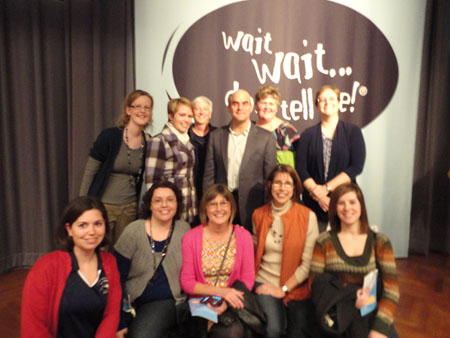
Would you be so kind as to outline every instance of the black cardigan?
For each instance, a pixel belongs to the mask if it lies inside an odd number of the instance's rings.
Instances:
[[[106,187],[110,176],[115,159],[121,147],[124,127],[111,127],[103,130],[96,139],[90,151],[89,156],[98,161],[102,162],[99,170],[95,175],[88,192],[88,196],[92,196],[101,198]],[[142,164],[142,169],[136,185],[136,195],[139,199],[140,190],[142,185],[145,166],[145,162],[143,159]],[[146,134],[143,130],[144,148],[144,154],[146,153],[147,139]]]
[[[339,120],[333,139],[333,140],[327,180],[331,180],[343,171],[350,177],[352,182],[356,182],[356,176],[362,172],[364,165],[366,154],[364,139],[360,128],[353,124]],[[295,166],[302,182],[311,177],[318,184],[325,184],[323,157],[323,145],[321,128],[321,124],[320,123],[307,129],[303,132],[297,146]],[[303,198],[305,205],[312,209],[316,214],[320,220],[327,220],[327,214],[320,207],[317,202],[312,199],[309,194],[305,191]]]

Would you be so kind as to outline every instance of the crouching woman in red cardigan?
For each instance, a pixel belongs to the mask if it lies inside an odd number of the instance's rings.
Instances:
[[[40,258],[29,272],[25,283],[22,300],[21,323],[22,337],[114,337],[118,328],[121,293],[120,280],[115,258],[110,254],[99,249],[109,243],[109,228],[107,215],[104,205],[94,198],[85,196],[74,199],[65,209],[57,230],[56,239],[59,249]]]

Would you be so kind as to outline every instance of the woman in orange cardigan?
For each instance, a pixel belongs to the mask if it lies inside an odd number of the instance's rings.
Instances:
[[[289,337],[304,337],[309,335],[308,323],[312,312],[310,308],[308,280],[309,267],[315,242],[318,235],[318,228],[316,215],[308,208],[296,202],[299,198],[302,188],[300,180],[296,172],[291,166],[282,164],[276,167],[269,175],[266,186],[270,202],[262,207],[256,209],[253,215],[253,234],[256,251],[256,281],[255,290],[259,303],[267,315],[267,337],[280,337],[285,335]]]

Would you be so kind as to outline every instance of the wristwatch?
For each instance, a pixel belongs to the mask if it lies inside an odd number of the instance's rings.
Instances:
[[[332,192],[331,187],[327,184],[325,184],[326,190],[329,192],[327,193],[331,193]]]
[[[283,285],[281,289],[282,289],[282,291],[286,294],[288,294],[288,287],[285,285]]]

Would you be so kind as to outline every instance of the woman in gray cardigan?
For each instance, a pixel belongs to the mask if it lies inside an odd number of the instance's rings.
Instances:
[[[141,218],[127,226],[115,246],[115,253],[120,274],[124,298],[136,309],[136,315],[127,329],[122,316],[118,334],[119,338],[128,332],[127,337],[165,337],[177,326],[175,306],[185,300],[185,295],[182,293],[179,280],[182,263],[181,246],[182,237],[190,228],[186,222],[178,220],[182,210],[182,199],[180,190],[172,182],[157,182],[144,195],[141,207]]]

